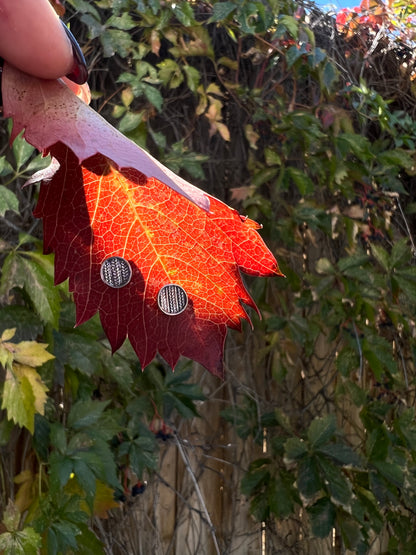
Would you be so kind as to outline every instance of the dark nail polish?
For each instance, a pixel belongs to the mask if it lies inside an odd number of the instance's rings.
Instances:
[[[73,52],[74,60],[74,65],[71,72],[66,75],[67,78],[76,83],[80,85],[86,82],[88,78],[88,72],[85,59],[81,49],[79,45],[74,36],[69,29],[61,19],[61,23],[71,43]]]

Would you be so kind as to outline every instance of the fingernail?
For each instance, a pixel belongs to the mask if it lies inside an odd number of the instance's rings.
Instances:
[[[61,23],[65,31],[67,36],[71,43],[73,52],[74,60],[74,65],[71,72],[65,76],[77,84],[81,85],[87,81],[88,77],[88,72],[86,62],[84,56],[80,47],[77,41],[74,36],[69,29],[61,19]]]

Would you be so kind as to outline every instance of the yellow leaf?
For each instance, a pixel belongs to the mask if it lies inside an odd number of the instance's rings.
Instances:
[[[125,107],[129,107],[133,100],[134,100],[134,96],[131,87],[127,87],[127,88],[123,90],[121,94],[121,98],[122,102]]]
[[[21,364],[35,367],[40,366],[46,362],[54,358],[54,356],[46,350],[48,346],[47,344],[42,344],[35,341],[23,341],[17,344],[11,343],[4,343],[5,347],[12,352],[13,360]]]
[[[230,133],[228,128],[225,124],[220,122],[216,122],[215,126],[216,124],[217,129],[221,136],[225,141],[229,141],[230,139]]]
[[[217,102],[213,102],[215,103],[211,103],[207,112],[205,115],[210,121],[211,122],[220,121],[221,119],[221,115],[220,113],[221,107],[220,105],[219,107]]]
[[[0,365],[4,367],[4,368],[8,368],[11,366],[13,359],[13,355],[7,347],[7,343],[0,343]]]
[[[42,415],[44,414],[44,406],[46,402],[47,398],[47,394],[48,388],[43,382],[40,376],[36,370],[31,366],[26,365],[14,364],[13,367],[14,370],[19,379],[26,377],[30,384],[32,388],[33,393],[35,397],[34,405],[36,412]]]
[[[30,366],[14,363],[11,370],[8,369],[3,389],[2,403],[1,408],[6,409],[8,418],[20,426],[25,427],[33,434],[34,430],[34,417],[36,412],[43,414],[45,405],[47,388],[34,368]]]
[[[114,500],[114,489],[96,479],[96,491],[94,499],[92,512],[85,499],[82,499],[80,503],[80,508],[84,511],[92,516],[96,516],[102,519],[109,518],[108,511],[111,509],[120,507],[120,503]],[[69,481],[64,490],[68,493],[82,495],[82,492],[79,487],[77,481]]]
[[[257,144],[256,144],[260,137],[260,136],[253,128],[252,124],[247,124],[244,129],[245,135],[246,138],[249,144],[249,146],[255,150],[257,150]]]
[[[207,94],[211,95],[215,95],[220,97],[224,97],[224,95],[218,85],[214,83],[211,83],[206,90]]]
[[[200,88],[199,86],[198,91],[200,94],[200,98],[199,103],[196,109],[196,115],[199,116],[203,114],[205,112],[208,105],[208,100],[206,95],[203,91],[201,87]]]
[[[19,485],[19,488],[15,498],[15,506],[19,509],[20,513],[24,513],[30,506],[34,499],[37,488],[37,479],[35,475],[29,470],[25,470],[16,476],[14,480],[15,484]]]
[[[16,328],[10,328],[12,329],[7,329],[3,331],[1,338],[1,342],[3,342],[10,341],[14,336],[16,332]]]
[[[107,485],[97,480],[96,485],[96,494],[94,499],[93,510],[94,516],[98,516],[100,518],[108,518],[108,511],[113,508],[119,508],[119,503],[114,500],[114,490]]]

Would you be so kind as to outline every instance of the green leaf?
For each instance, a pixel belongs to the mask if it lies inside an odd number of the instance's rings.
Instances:
[[[34,340],[40,336],[43,331],[43,326],[39,320],[38,316],[34,312],[23,306],[11,305],[9,306],[5,306],[0,309],[0,333],[7,329],[14,328],[18,322],[18,326],[13,341],[18,342],[24,340]]]
[[[356,371],[360,364],[359,357],[356,351],[348,347],[346,347],[339,352],[336,361],[336,366],[341,375],[345,377],[349,376],[352,372]]]
[[[50,155],[44,156],[40,153],[39,155],[31,159],[29,163],[25,169],[25,174],[31,175],[40,170],[47,168],[51,163],[51,157]]]
[[[334,460],[335,462],[344,466],[350,466],[357,467],[361,466],[361,460],[358,454],[349,446],[345,444],[335,443],[329,443],[318,448],[317,452],[321,453]]]
[[[111,400],[101,402],[87,399],[89,400],[78,400],[72,407],[68,416],[68,426],[76,430],[87,428],[96,424],[97,424],[104,410],[110,404]]]
[[[323,457],[319,457],[317,460],[322,474],[325,478],[325,482],[326,488],[332,499],[345,507],[349,506],[349,503],[351,499],[351,484],[346,478],[341,468],[337,466]]]
[[[0,448],[6,447],[9,442],[11,438],[11,435],[14,429],[14,424],[12,420],[8,420],[7,418],[3,418],[0,422]]]
[[[342,388],[344,392],[352,401],[357,407],[363,406],[367,399],[367,392],[352,381],[348,380],[343,384]]]
[[[403,469],[397,464],[385,461],[376,460],[373,463],[374,466],[379,472],[388,482],[394,484],[400,488],[403,486],[404,476]]]
[[[329,415],[322,418],[315,418],[310,425],[308,431],[307,435],[312,447],[314,448],[318,448],[324,445],[330,441],[333,437],[336,431],[336,423],[334,415]]]
[[[294,38],[297,38],[299,30],[299,22],[293,16],[289,15],[281,14],[283,15],[279,15],[278,24],[277,31],[276,29],[276,34],[280,36],[287,32]]]
[[[312,180],[302,171],[296,168],[292,167],[287,167],[286,170],[287,173],[296,185],[301,195],[305,196],[313,193],[315,189],[315,186]]]
[[[384,248],[379,245],[372,244],[371,246],[371,250],[373,255],[386,272],[389,272],[391,267],[389,260],[389,257],[387,252]]]
[[[46,461],[49,455],[50,439],[50,425],[48,421],[44,416],[37,413],[35,416],[35,424],[33,438],[33,442],[34,448],[41,461]]]
[[[144,95],[149,102],[159,111],[161,111],[163,103],[163,98],[159,90],[154,87],[154,86],[143,84],[143,91]]]
[[[106,24],[107,27],[113,27],[118,29],[127,31],[132,29],[136,27],[136,23],[128,13],[124,12],[121,16],[114,15],[107,19]]]
[[[360,524],[354,520],[347,514],[343,513],[341,518],[339,518],[339,523],[341,531],[342,538],[347,549],[350,550],[354,550],[362,539],[363,537],[360,528]]]
[[[308,447],[305,441],[294,437],[288,439],[285,444],[285,455],[288,461],[293,461],[301,459],[306,455],[308,451]]]
[[[310,67],[315,68],[321,64],[326,58],[327,60],[327,55],[326,51],[318,47],[315,47],[310,53],[308,57],[308,62],[310,66]]]
[[[223,21],[233,12],[237,9],[237,5],[233,2],[229,1],[223,2],[216,2],[213,7],[211,16],[208,23]]]
[[[319,473],[315,457],[309,457],[300,461],[298,469],[298,478],[297,480],[299,492],[306,498],[311,498],[321,490],[323,486]]]
[[[342,153],[344,156],[348,154],[353,153],[362,161],[367,162],[375,156],[371,152],[370,143],[369,139],[363,135],[359,135],[355,133],[341,133],[335,140]]]
[[[372,491],[370,491],[364,487],[356,486],[355,493],[360,503],[366,514],[369,518],[372,526],[374,530],[378,533],[382,530],[383,524],[383,517],[380,512],[380,508],[378,502],[375,497]],[[352,507],[352,516],[356,517],[355,512],[356,508],[353,502]]]
[[[101,370],[102,365],[101,358],[103,348],[96,340],[94,336],[87,335],[83,335],[81,330],[72,330],[69,332],[54,332],[54,351],[58,362],[63,366],[69,366],[74,369],[78,369],[83,374],[87,376],[91,376]]]
[[[159,72],[159,77],[163,84],[168,87],[172,89],[177,88],[181,84],[183,80],[183,76],[180,68],[176,61],[170,59],[166,59],[158,64]]]
[[[189,27],[195,24],[194,13],[192,6],[187,2],[182,2],[172,5],[173,12],[176,17],[185,27]]]
[[[416,302],[416,267],[404,267],[404,269],[399,269],[394,272],[394,276],[392,279],[392,284],[396,282],[401,291],[405,294],[410,301],[414,303]]]
[[[19,209],[19,203],[15,193],[11,191],[7,188],[0,184],[0,216],[3,217],[8,210],[13,212],[18,213]]]
[[[59,493],[62,489],[68,482],[72,473],[74,465],[74,460],[68,456],[53,452],[50,456],[49,460],[50,474],[50,484],[51,492],[55,494]]]
[[[163,413],[165,418],[168,419],[171,417],[172,413],[175,409],[182,417],[190,419],[194,417],[198,414],[195,406],[190,399],[184,396],[176,395],[175,393],[168,391],[163,394]]]
[[[276,167],[271,167],[267,168],[263,168],[257,172],[253,175],[251,181],[254,185],[258,187],[264,183],[269,182],[267,181],[272,181],[274,177],[276,177],[279,171],[280,170]]]
[[[92,511],[94,498],[96,490],[96,476],[94,472],[83,459],[75,459],[73,466],[73,472],[77,481],[85,493],[87,503]]]
[[[13,252],[8,255],[3,265],[3,270],[0,285],[0,290],[3,294],[9,291],[14,287],[19,287],[25,290],[35,309],[44,323],[50,323],[54,327],[58,327],[59,312],[61,300],[59,289],[54,286],[53,277],[53,269],[51,274],[45,268],[45,264],[52,258],[44,256],[42,260],[38,260],[33,254],[28,252],[25,256],[17,252]]]
[[[50,426],[50,435],[51,445],[53,445],[56,450],[62,454],[66,453],[67,443],[66,430],[62,424],[58,422],[53,422]]]
[[[390,443],[388,437],[386,430],[381,425],[373,430],[369,433],[366,442],[366,450],[369,461],[373,463],[382,461],[386,461],[385,460],[388,454],[389,444]]]
[[[335,269],[334,267],[328,258],[324,257],[317,260],[316,265],[316,271],[320,274],[327,274],[331,275],[335,273]]]
[[[411,170],[414,166],[414,159],[411,153],[403,149],[397,148],[397,149],[386,151],[378,154],[378,161],[382,164],[388,166],[398,166],[398,169],[402,168]]]
[[[144,113],[142,112],[132,112],[128,111],[121,119],[119,123],[119,130],[123,133],[127,133],[134,130],[139,126],[143,119]]]
[[[369,256],[365,254],[358,253],[353,255],[342,258],[338,261],[338,265],[340,272],[348,276],[351,269],[362,268],[370,262]]]
[[[0,176],[6,176],[11,174],[14,173],[14,170],[10,163],[7,160],[5,156],[0,156]]]
[[[263,522],[267,520],[269,516],[270,512],[270,508],[269,501],[266,495],[262,494],[257,495],[251,500],[250,507],[250,512],[258,522]]]
[[[328,497],[322,497],[311,506],[306,509],[309,516],[313,535],[320,538],[324,538],[328,536],[334,527],[335,523],[336,511],[334,505]]]
[[[396,241],[393,245],[391,252],[390,259],[390,267],[394,268],[399,265],[406,264],[410,261],[411,257],[411,250],[409,246],[407,237],[400,240]]]
[[[80,533],[77,537],[77,543],[78,547],[77,552],[81,555],[105,555],[104,547],[101,541],[97,537],[92,530],[89,529],[87,525],[81,523],[77,525]]]
[[[17,173],[21,169],[35,151],[34,147],[32,146],[22,138],[23,132],[16,137],[13,143],[12,148],[13,153],[16,164],[15,166]]]
[[[328,90],[326,91],[331,91],[333,86],[338,79],[339,74],[333,62],[329,60],[327,60],[324,66],[322,73],[322,85]]]
[[[192,92],[196,93],[197,90],[200,84],[200,73],[197,69],[190,65],[182,65],[182,69],[186,76],[186,79],[188,87]]]
[[[157,459],[155,451],[156,447],[155,443],[148,438],[140,437],[133,441],[129,450],[129,456],[131,467],[139,478],[142,478],[143,473],[146,469],[151,470],[155,470],[157,467]]]
[[[275,479],[273,479],[266,489],[267,497],[271,512],[278,518],[280,519],[288,517],[293,512],[294,508],[295,498],[292,484],[290,483],[279,474]]]
[[[270,459],[259,459],[251,463],[249,470],[243,477],[241,481],[241,490],[243,494],[249,496],[254,494],[260,487],[267,486],[269,482],[270,478],[269,465],[270,467]]]
[[[373,334],[365,337],[362,343],[362,351],[369,364],[371,369],[378,380],[382,380],[382,373],[386,370],[392,374],[397,374],[397,363],[393,356],[392,349],[392,345],[385,339],[383,337]]]

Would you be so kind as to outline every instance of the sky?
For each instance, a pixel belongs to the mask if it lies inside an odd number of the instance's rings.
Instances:
[[[351,8],[357,6],[361,3],[361,0],[316,0],[315,3],[322,8],[322,7],[329,6],[334,6],[338,9],[343,8]]]
[[[335,4],[338,7],[342,8],[347,7],[351,8],[356,6],[359,5],[361,0],[352,1],[350,0],[337,0],[331,3]]]

